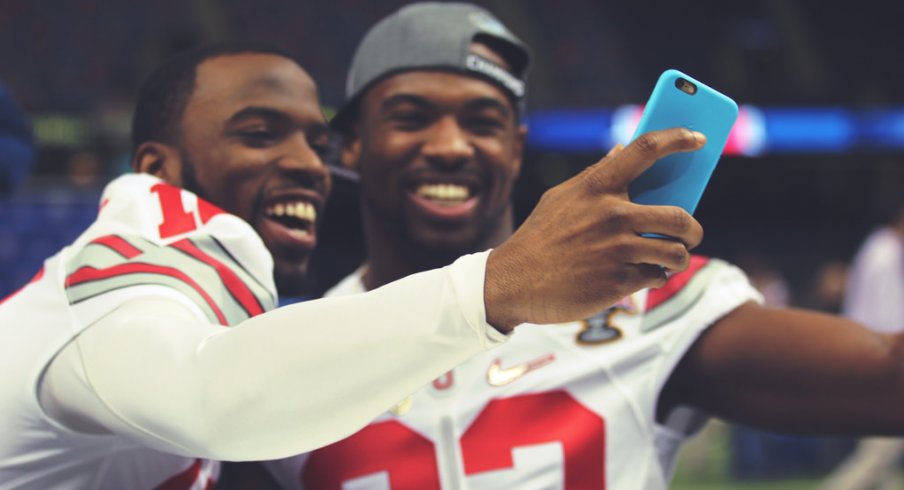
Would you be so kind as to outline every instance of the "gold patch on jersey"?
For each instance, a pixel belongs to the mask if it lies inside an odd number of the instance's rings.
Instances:
[[[613,318],[618,314],[635,315],[640,311],[636,304],[633,296],[627,296],[611,307],[595,315],[582,321],[582,328],[576,336],[577,343],[585,345],[598,345],[610,343],[618,340],[623,337],[623,328],[613,324]]]
[[[622,329],[612,324],[612,320],[615,315],[619,313],[634,313],[630,309],[619,305],[616,305],[593,316],[582,321],[582,329],[577,334],[576,339],[579,344],[590,345],[596,345],[610,343],[618,340],[623,337]]]

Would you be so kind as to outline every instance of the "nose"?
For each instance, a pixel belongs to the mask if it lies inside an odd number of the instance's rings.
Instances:
[[[309,186],[320,185],[327,185],[327,190],[330,183],[330,175],[322,156],[319,152],[314,149],[302,133],[287,140],[277,162],[278,168],[284,173],[289,174],[294,178]]]
[[[436,120],[428,132],[426,141],[421,150],[427,160],[439,165],[448,166],[458,166],[465,163],[474,156],[474,148],[466,132],[461,126],[455,117],[449,116]]]

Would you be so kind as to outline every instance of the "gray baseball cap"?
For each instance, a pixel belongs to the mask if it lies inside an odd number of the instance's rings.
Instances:
[[[341,127],[350,123],[361,95],[378,81],[401,72],[417,70],[444,70],[460,72],[486,79],[496,84],[511,97],[518,110],[522,113],[526,92],[525,82],[531,55],[529,49],[494,16],[483,8],[465,3],[422,2],[406,6],[377,23],[365,36],[359,45],[352,61],[346,84],[346,100],[331,122],[334,126]],[[505,60],[510,70],[471,52],[473,40],[486,44]]]

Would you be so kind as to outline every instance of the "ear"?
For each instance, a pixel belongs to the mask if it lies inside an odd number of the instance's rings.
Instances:
[[[342,166],[348,169],[358,171],[358,165],[361,149],[361,141],[358,135],[357,127],[344,132],[340,137],[341,140],[340,159]]]
[[[519,177],[523,159],[523,154],[527,133],[527,126],[523,124],[516,129],[515,140],[513,151],[513,162],[515,166],[515,171],[514,173],[515,177]]]
[[[182,165],[180,153],[172,146],[158,142],[150,141],[141,144],[134,153],[132,160],[132,167],[135,172],[151,174],[171,184],[178,186],[182,186]]]

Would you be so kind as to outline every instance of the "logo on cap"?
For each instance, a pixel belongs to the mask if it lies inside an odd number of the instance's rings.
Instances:
[[[506,70],[498,65],[486,59],[473,54],[470,54],[465,61],[466,69],[480,73],[500,83],[513,94],[516,98],[520,98],[524,96],[525,90],[524,82],[518,79]]]

